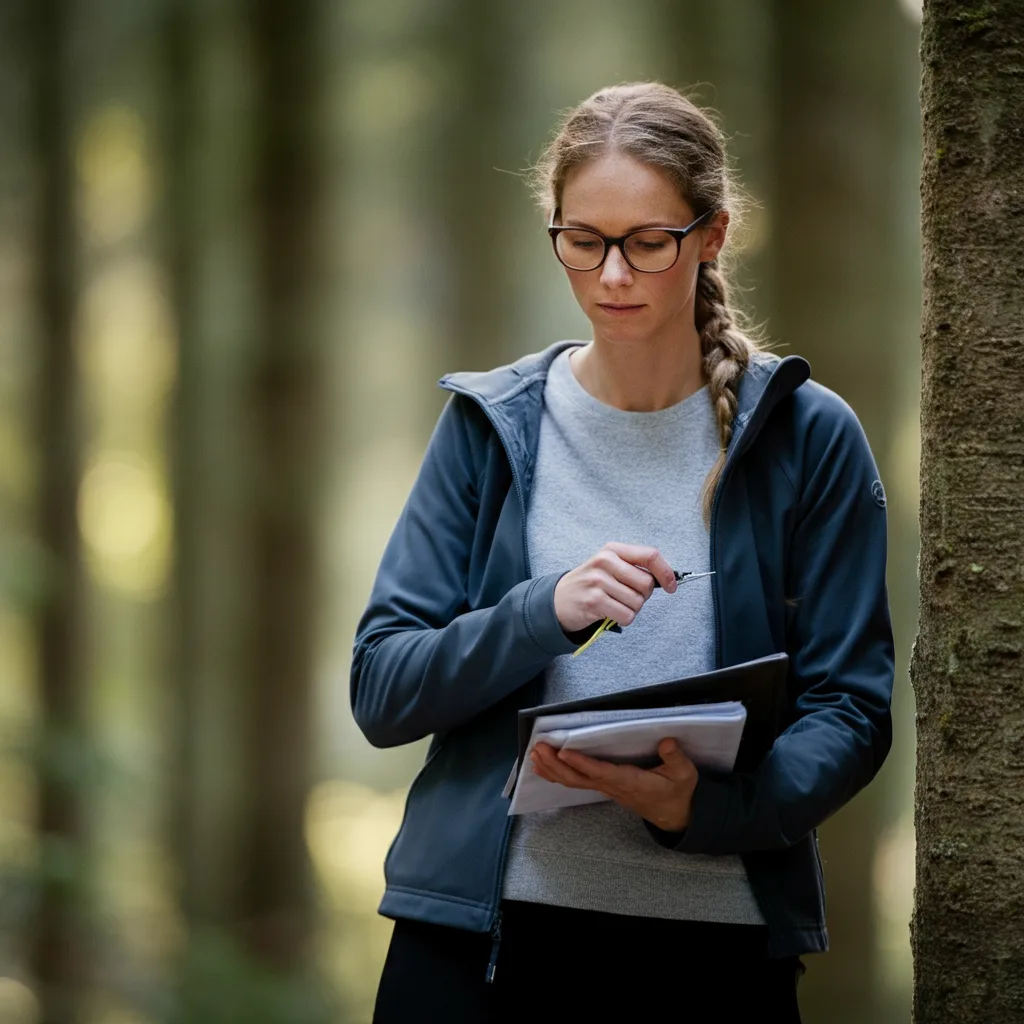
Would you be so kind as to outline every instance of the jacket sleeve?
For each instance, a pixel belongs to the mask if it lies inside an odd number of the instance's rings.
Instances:
[[[558,655],[573,651],[573,642],[563,633],[554,612],[554,588],[562,572],[530,579],[513,586],[492,608],[467,608],[467,576],[479,505],[478,480],[481,475],[489,425],[473,400],[455,394],[445,406],[427,448],[417,479],[386,547],[366,609],[356,630],[350,678],[350,697],[355,720],[369,741],[380,748],[403,744],[462,725],[537,675]]]
[[[826,391],[828,416],[819,412],[809,429],[803,490],[797,506],[789,550],[787,592],[795,598],[787,630],[791,692],[796,691],[789,724],[753,774],[701,772],[694,795],[690,825],[683,834],[655,836],[680,851],[725,854],[784,848],[796,842],[834,813],[873,778],[890,749],[892,734],[890,707],[894,669],[894,653],[885,580],[886,518],[877,470],[866,439],[853,411],[837,397]]]

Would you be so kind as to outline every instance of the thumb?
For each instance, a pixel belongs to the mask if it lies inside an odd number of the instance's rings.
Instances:
[[[672,767],[679,767],[690,765],[690,760],[682,751],[677,741],[670,738],[664,738],[659,744],[657,749],[658,753],[665,765]]]

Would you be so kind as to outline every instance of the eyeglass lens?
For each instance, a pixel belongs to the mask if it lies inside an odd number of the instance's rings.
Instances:
[[[634,233],[627,237],[623,245],[625,258],[636,270],[656,273],[672,266],[678,256],[678,243],[676,238],[666,232],[658,230],[647,230]],[[556,251],[561,261],[571,269],[583,271],[596,269],[603,261],[605,245],[600,235],[587,229],[568,229],[559,232],[556,238]]]

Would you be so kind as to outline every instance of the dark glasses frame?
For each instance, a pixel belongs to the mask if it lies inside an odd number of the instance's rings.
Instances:
[[[634,270],[641,273],[660,273],[671,269],[678,260],[682,242],[691,232],[716,211],[710,208],[686,226],[681,228],[652,226],[634,231],[618,237],[604,236],[592,229],[551,223],[547,228],[556,257],[563,266],[578,272],[588,272],[601,268],[606,259],[610,246],[617,246],[626,263]],[[659,270],[646,270],[636,266],[630,260],[625,250],[625,243],[631,236],[652,231],[662,231],[676,239],[677,249],[673,261],[666,267]],[[602,241],[604,249],[599,262],[593,267],[583,270],[566,263],[558,251],[557,237],[560,233],[567,230],[586,231]],[[556,217],[560,212],[555,210]]]

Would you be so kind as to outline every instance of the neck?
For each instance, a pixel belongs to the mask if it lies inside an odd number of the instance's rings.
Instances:
[[[581,386],[594,397],[608,405],[627,411],[647,412],[661,410],[684,400],[705,385],[699,334],[691,322],[689,330],[665,339],[648,339],[634,342],[610,341],[595,333],[594,341],[570,354],[570,362],[574,373]]]

